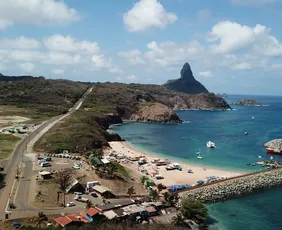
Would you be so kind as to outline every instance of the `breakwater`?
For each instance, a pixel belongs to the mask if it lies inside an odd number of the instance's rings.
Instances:
[[[204,203],[212,203],[219,202],[247,195],[256,192],[280,186],[282,186],[282,168],[278,168],[268,171],[260,172],[246,175],[234,178],[230,178],[227,180],[210,184],[204,186],[193,188],[189,190],[178,193],[181,198],[187,198],[200,200]]]

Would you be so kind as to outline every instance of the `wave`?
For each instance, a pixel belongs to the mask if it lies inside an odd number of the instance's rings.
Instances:
[[[183,121],[183,125],[184,124],[190,123],[190,121]]]

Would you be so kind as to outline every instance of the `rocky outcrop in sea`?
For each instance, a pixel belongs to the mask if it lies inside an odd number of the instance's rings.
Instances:
[[[253,99],[241,99],[235,102],[236,105],[253,106],[263,106],[263,104]]]
[[[282,152],[282,139],[276,139],[272,140],[264,144],[264,145],[266,148],[270,148],[276,151],[277,152]]]
[[[236,178],[205,186],[179,193],[179,197],[183,198],[198,199],[205,203],[212,203],[219,202],[243,196],[252,193],[280,186],[282,186],[282,168],[277,168],[279,169],[274,169],[270,171],[261,172],[243,176]]]

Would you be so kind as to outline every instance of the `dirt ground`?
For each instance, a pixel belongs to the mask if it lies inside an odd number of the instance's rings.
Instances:
[[[18,116],[1,116],[1,112],[0,114],[0,129],[4,129],[2,128],[13,126],[19,123],[21,123],[29,120],[29,118]]]

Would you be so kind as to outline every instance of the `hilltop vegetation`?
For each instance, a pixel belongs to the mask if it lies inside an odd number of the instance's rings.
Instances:
[[[58,152],[65,150],[72,152],[82,151],[83,152],[93,149],[101,148],[108,145],[108,141],[117,140],[122,140],[117,134],[110,134],[105,130],[112,124],[121,123],[123,119],[128,120],[149,122],[171,122],[176,123],[181,121],[172,110],[174,108],[180,108],[187,109],[192,108],[223,109],[230,108],[228,104],[222,99],[212,94],[190,95],[170,90],[163,86],[153,85],[130,84],[110,83],[96,83],[92,91],[85,100],[80,110],[76,112],[56,125],[35,144],[36,151]]]
[[[19,111],[23,109],[28,110],[27,114],[35,119],[41,117],[49,117],[64,113],[78,100],[88,87],[88,84],[84,83],[75,82],[67,80],[56,80],[46,79],[43,77],[33,77],[29,76],[11,77],[2,75],[0,78],[0,105],[11,106],[19,108]],[[4,114],[7,115],[14,115],[14,113],[10,114]],[[13,111],[17,114],[17,109]],[[32,113],[28,112],[32,110]],[[25,115],[21,114],[23,116]]]

